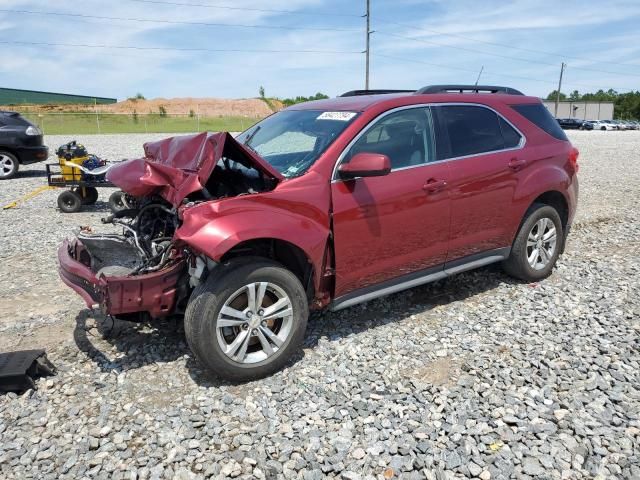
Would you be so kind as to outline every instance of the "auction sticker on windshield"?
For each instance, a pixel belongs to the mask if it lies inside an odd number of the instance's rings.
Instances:
[[[317,120],[325,120],[344,121],[348,121],[352,119],[356,114],[355,112],[346,112],[341,111],[337,112],[323,112],[319,117],[318,115]]]

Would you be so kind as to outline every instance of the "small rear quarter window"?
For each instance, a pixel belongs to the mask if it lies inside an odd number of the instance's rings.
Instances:
[[[568,139],[558,122],[550,113],[544,105],[538,103],[534,104],[528,104],[512,105],[512,108],[531,122],[550,135],[559,140],[568,141]]]

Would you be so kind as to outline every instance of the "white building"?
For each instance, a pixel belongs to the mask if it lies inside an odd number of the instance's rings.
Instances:
[[[552,114],[558,118],[574,118],[582,120],[609,120],[613,119],[614,111],[614,102],[581,101],[563,101],[559,102],[557,115],[555,115],[555,102],[551,101],[543,100],[544,105]]]

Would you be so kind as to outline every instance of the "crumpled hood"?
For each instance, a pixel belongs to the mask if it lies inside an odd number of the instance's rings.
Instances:
[[[185,197],[194,192],[201,190],[206,184],[220,158],[233,152],[233,159],[248,167],[254,167],[270,178],[280,181],[284,178],[277,170],[257,154],[234,139],[228,132],[212,133],[206,132],[198,134],[171,137],[155,142],[144,143],[145,157],[124,161],[109,168],[106,179],[128,194],[139,197],[157,194],[175,206],[179,205]]]

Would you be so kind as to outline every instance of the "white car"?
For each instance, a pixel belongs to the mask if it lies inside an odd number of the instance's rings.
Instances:
[[[617,130],[617,127],[613,124],[608,121],[604,120],[593,121],[594,130],[601,130],[605,131],[610,130]]]

